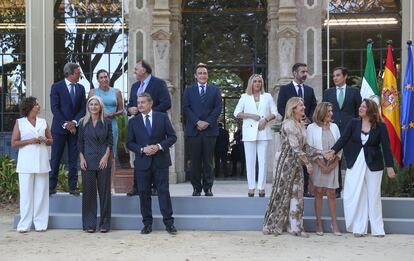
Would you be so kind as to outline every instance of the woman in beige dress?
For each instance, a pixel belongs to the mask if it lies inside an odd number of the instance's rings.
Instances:
[[[322,152],[330,150],[330,149],[340,137],[340,131],[336,124],[331,122],[333,113],[332,110],[332,104],[328,102],[320,102],[316,108],[313,117],[313,123],[307,127],[307,142],[310,147],[313,148],[315,153],[312,160],[313,172],[311,179],[312,183],[315,188],[315,200],[316,226],[316,235],[323,236],[323,226],[321,218],[323,202],[323,195],[327,194],[328,200],[328,204],[332,220],[331,227],[332,232],[336,235],[341,235],[336,220],[336,190],[339,186],[338,181],[338,164],[341,154],[339,152],[334,159],[329,161],[324,159]]]
[[[303,170],[302,165],[305,165],[310,175],[312,173],[313,167],[308,159],[305,151],[306,147],[306,131],[305,126],[301,119],[303,118],[305,106],[302,98],[297,97],[293,97],[288,100],[286,107],[285,116],[281,130],[281,153],[277,164],[275,177],[269,203],[265,215],[263,229],[263,234],[272,234],[276,235],[281,234],[288,220],[290,225],[288,229],[293,236],[310,237],[304,230],[303,225],[304,198],[303,200]]]

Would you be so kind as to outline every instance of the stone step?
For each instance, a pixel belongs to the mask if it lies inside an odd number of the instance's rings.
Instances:
[[[249,198],[245,196],[233,196],[196,197],[186,196],[172,196],[172,202],[176,227],[181,230],[196,230],[261,231],[264,213],[270,198]],[[414,234],[414,199],[396,198],[382,198],[384,225],[387,233]],[[74,229],[82,229],[81,210],[82,197],[75,197],[62,192],[50,197],[50,211],[49,228]],[[139,197],[128,197],[123,194],[114,194],[112,198],[112,214],[111,225],[112,229],[123,229],[138,230],[142,228],[142,224],[139,209]],[[313,232],[315,228],[314,199],[305,197],[304,223],[306,231]],[[154,229],[164,229],[158,205],[158,197],[152,197],[154,221],[153,225]],[[343,215],[342,199],[337,199],[337,218],[341,231],[345,231],[345,225]],[[324,198],[323,218],[324,222],[324,231],[330,231],[330,218],[326,198]],[[20,217],[16,214],[14,225],[15,228]]]

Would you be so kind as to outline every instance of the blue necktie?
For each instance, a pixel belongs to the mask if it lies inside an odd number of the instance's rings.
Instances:
[[[205,85],[200,85],[201,89],[200,96],[202,104],[203,103],[205,102],[205,97],[206,99],[205,92]]]
[[[298,96],[302,98],[303,98],[303,95],[302,86],[300,83],[298,86]]]
[[[148,135],[151,136],[151,133],[152,129],[151,124],[149,119],[149,115],[144,116],[146,117],[145,121],[145,125]]]
[[[71,99],[73,106],[75,103],[75,84],[71,83],[70,85],[71,89],[70,87],[70,93]]]

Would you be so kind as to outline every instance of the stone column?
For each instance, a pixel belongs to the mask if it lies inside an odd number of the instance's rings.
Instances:
[[[28,0],[25,7],[26,11],[26,77],[27,95],[31,95],[37,97],[41,105],[42,117],[45,117],[51,124],[52,115],[50,107],[50,88],[54,80],[54,46],[53,42],[54,30],[54,2],[46,0]]]
[[[184,135],[181,118],[182,113],[181,110],[182,106],[181,105],[182,90],[181,85],[181,59],[182,54],[181,50],[182,20],[181,5],[182,7],[182,0],[170,0],[170,8],[171,16],[170,25],[171,39],[170,43],[172,52],[170,52],[170,78],[172,85],[172,89],[171,93],[172,99],[171,117],[172,123],[177,135],[177,141],[174,147],[174,160],[177,183],[185,181],[184,163]]]

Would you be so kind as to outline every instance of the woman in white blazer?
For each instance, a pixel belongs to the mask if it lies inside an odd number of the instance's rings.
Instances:
[[[323,157],[323,153],[330,150],[330,149],[340,137],[340,131],[336,124],[331,122],[333,113],[332,110],[333,108],[331,103],[327,102],[320,102],[317,106],[314,112],[313,119],[313,123],[307,127],[307,142],[311,149],[313,169],[313,173],[310,177],[314,187],[315,187],[315,200],[316,226],[316,234],[322,236],[323,234],[323,227],[321,218],[322,210],[322,199],[324,194],[326,193],[328,197],[328,203],[332,221],[331,226],[332,232],[336,235],[341,235],[336,220],[336,188],[338,188],[338,163],[341,155],[339,152],[333,160],[328,161]]]
[[[272,138],[272,131],[268,123],[276,117],[277,110],[273,98],[270,94],[264,92],[264,81],[261,75],[255,74],[249,78],[246,93],[242,95],[235,109],[234,114],[235,117],[243,119],[242,133],[245,151],[246,167],[248,186],[249,189],[248,196],[253,198],[256,186],[255,177],[256,155],[257,153],[259,172],[257,186],[260,198],[265,196],[266,170],[266,161],[267,147],[269,142]]]
[[[20,220],[17,226],[17,231],[23,233],[30,231],[33,222],[36,231],[45,231],[48,225],[49,209],[49,174],[50,168],[48,151],[46,146],[50,146],[53,142],[50,129],[48,127],[45,119],[38,117],[40,110],[40,106],[36,97],[26,97],[20,104],[20,109],[22,118],[16,120],[12,133],[11,144],[13,148],[19,148],[16,171],[18,172],[19,178],[20,206]]]

